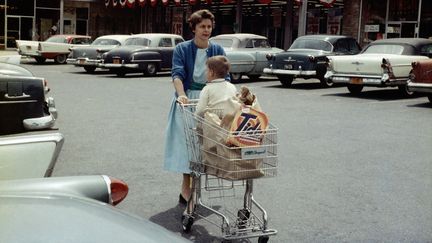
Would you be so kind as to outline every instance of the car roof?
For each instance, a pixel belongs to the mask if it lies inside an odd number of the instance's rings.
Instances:
[[[67,38],[91,38],[91,36],[84,35],[68,34],[62,34],[58,35],[53,35],[55,36]]]
[[[97,39],[101,38],[102,39],[111,39],[123,41],[132,36],[133,35],[102,35],[104,36],[100,36],[95,39]]]
[[[132,37],[136,37],[151,38],[155,38],[168,37],[172,37],[179,38],[183,39],[183,37],[179,35],[174,34],[162,33],[142,33],[140,34],[135,34],[130,36]]]
[[[256,39],[268,39],[264,36],[254,34],[244,33],[238,33],[236,34],[224,34],[218,35],[214,37],[212,37],[212,39],[223,38],[227,38],[225,37],[232,38],[236,38],[240,40],[244,40],[253,38]]]
[[[421,46],[427,44],[432,44],[432,40],[427,39],[423,38],[393,38],[389,39],[383,39],[377,40],[371,43],[372,44],[385,44],[389,43],[400,44],[407,44],[415,46]]]
[[[349,38],[353,39],[354,38],[350,36],[340,35],[304,35],[306,36],[301,36],[296,39],[315,39],[327,41],[332,43],[342,38]]]

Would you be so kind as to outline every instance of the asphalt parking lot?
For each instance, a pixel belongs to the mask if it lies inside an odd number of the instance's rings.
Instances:
[[[432,238],[432,164],[432,151],[431,106],[426,97],[402,98],[396,89],[366,88],[359,97],[350,95],[345,87],[322,89],[316,80],[294,82],[292,88],[283,88],[276,79],[267,78],[256,82],[244,82],[235,86],[247,85],[256,93],[264,110],[279,129],[279,164],[277,177],[256,180],[254,196],[269,213],[269,226],[278,230],[278,235],[272,238],[270,242],[430,242]],[[58,127],[65,136],[66,140],[53,176],[93,174],[108,174],[125,180],[130,185],[130,192],[127,198],[119,207],[129,212],[151,220],[195,242],[219,242],[219,228],[203,220],[197,221],[190,234],[183,234],[179,222],[182,209],[177,203],[179,190],[180,176],[164,171],[162,167],[162,160],[166,119],[173,90],[169,76],[165,74],[149,77],[131,75],[121,78],[100,71],[93,75],[87,74],[81,69],[66,65],[55,65],[50,62],[44,65],[37,65],[31,60],[26,60],[23,65],[31,70],[35,75],[47,78],[59,112]]]

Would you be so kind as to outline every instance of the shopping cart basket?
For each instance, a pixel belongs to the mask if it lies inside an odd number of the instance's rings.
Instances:
[[[192,182],[191,187],[191,196],[188,201],[186,212],[181,219],[184,232],[189,232],[197,215],[220,227],[224,240],[231,240],[258,237],[258,242],[268,242],[269,236],[277,234],[276,230],[268,228],[267,211],[253,198],[253,179],[272,177],[277,174],[277,128],[270,123],[265,131],[261,130],[248,130],[240,132],[230,132],[220,126],[223,111],[215,109],[207,111],[204,117],[195,115],[197,100],[189,100],[188,104],[179,104],[184,120],[184,129],[189,156]],[[259,139],[260,142],[253,146],[245,146],[241,147],[229,145],[227,141],[231,138],[241,138]],[[238,204],[231,208],[226,208],[226,201],[234,199],[238,191],[244,188],[244,192]],[[215,215],[216,220],[210,220],[208,216],[209,211]],[[216,200],[223,203],[224,207],[210,202]],[[221,218],[222,222],[218,224]]]

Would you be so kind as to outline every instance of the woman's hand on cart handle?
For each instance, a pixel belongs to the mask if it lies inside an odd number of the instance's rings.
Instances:
[[[187,104],[188,102],[188,97],[185,95],[179,95],[177,98],[177,102],[179,102],[181,104]]]

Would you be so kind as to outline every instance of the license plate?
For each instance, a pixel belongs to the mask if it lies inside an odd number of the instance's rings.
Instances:
[[[120,64],[120,60],[118,59],[113,59],[113,63],[116,64]]]
[[[361,78],[351,78],[350,83],[353,84],[362,84],[363,83],[363,79]]]
[[[291,64],[288,64],[284,65],[285,70],[286,69],[290,69],[289,70],[293,69],[293,66]]]

